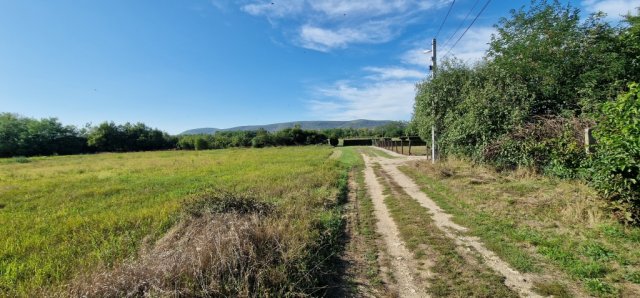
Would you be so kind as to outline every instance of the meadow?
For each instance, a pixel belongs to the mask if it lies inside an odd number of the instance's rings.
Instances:
[[[95,272],[114,272],[124,263],[130,263],[139,258],[143,248],[152,244],[186,219],[185,205],[203,200],[219,197],[223,194],[233,194],[266,204],[276,210],[259,222],[269,222],[277,235],[278,248],[283,260],[268,269],[270,280],[260,290],[278,293],[294,291],[308,293],[323,285],[329,270],[324,267],[339,246],[336,240],[341,232],[340,198],[344,192],[349,163],[358,162],[352,150],[344,150],[339,160],[329,158],[333,149],[327,146],[298,147],[196,151],[171,151],[0,159],[0,231],[0,296],[24,296],[35,293],[69,293],[71,288],[84,289],[83,285],[69,286],[93,276]],[[289,282],[287,275],[301,272],[315,276],[297,276],[296,282]],[[218,293],[234,293],[235,288],[215,289]],[[200,294],[214,290],[199,288]],[[254,245],[255,250],[261,250],[261,242]],[[194,288],[193,283],[185,282],[186,287]]]

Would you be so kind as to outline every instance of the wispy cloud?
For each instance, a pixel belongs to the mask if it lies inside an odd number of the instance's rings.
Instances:
[[[591,13],[601,11],[607,14],[607,18],[611,20],[621,20],[623,15],[632,14],[637,14],[638,12],[637,8],[640,7],[640,3],[636,0],[583,0],[582,5],[587,9],[585,10]]]
[[[450,0],[316,0],[289,0],[267,1],[250,0],[241,5],[241,10],[255,16],[266,17],[273,25],[284,20],[288,21],[287,26],[282,28],[292,37],[291,42],[302,47],[320,51],[329,51],[348,47],[353,44],[375,44],[387,42],[398,36],[406,26],[416,22],[424,11],[443,7],[452,1]]]
[[[370,119],[384,119],[409,120],[412,111],[415,92],[415,83],[401,80],[391,80],[373,82],[364,86],[358,86],[353,82],[344,81],[338,82],[329,87],[318,89],[317,92],[324,99],[308,101],[311,113],[320,117],[335,120]]]
[[[485,54],[489,47],[489,44],[491,40],[491,36],[497,32],[495,28],[491,27],[471,27],[455,47],[452,47],[457,39],[455,36],[448,44],[444,44],[440,52],[441,57],[445,58],[445,55],[454,56],[468,63],[473,63],[481,60],[481,59]]]
[[[313,91],[315,99],[307,102],[310,112],[315,116],[334,120],[373,119],[409,120],[412,112],[415,93],[415,84],[428,74],[412,67],[396,66],[388,67],[368,67],[364,68],[365,73],[360,80],[340,80],[326,86],[315,88]]]
[[[373,73],[369,76],[367,78],[374,80],[395,80],[418,79],[426,77],[426,73],[415,69],[397,66],[391,67],[367,67],[363,70]]]
[[[390,40],[395,34],[388,22],[384,21],[377,21],[363,24],[357,27],[345,27],[333,29],[327,29],[310,25],[305,25],[300,28],[298,44],[305,48],[326,52],[338,48],[344,48],[353,43],[382,43]]]
[[[308,102],[309,111],[315,116],[337,120],[355,119],[359,118],[409,120],[414,104],[415,84],[429,75],[427,68],[430,63],[430,54],[424,54],[424,50],[430,47],[431,40],[415,43],[414,48],[407,51],[399,57],[398,65],[386,66],[370,66],[364,68],[365,74],[358,80],[341,80],[314,90],[315,99]],[[491,36],[496,30],[492,27],[477,27],[469,30],[456,46],[451,51],[449,56],[458,58],[470,64],[480,61],[488,48]],[[440,59],[447,53],[448,47],[444,47],[439,50]],[[453,44],[454,38],[449,46]]]

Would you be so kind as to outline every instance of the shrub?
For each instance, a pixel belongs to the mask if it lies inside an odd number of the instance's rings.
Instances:
[[[208,149],[208,143],[206,139],[202,138],[197,138],[194,143],[194,146],[195,150],[204,150]]]
[[[586,157],[584,146],[583,129],[592,125],[591,121],[575,118],[549,117],[538,117],[535,121],[518,128],[511,132],[504,135],[496,141],[485,147],[482,159],[495,165],[500,169],[512,169],[518,167],[527,167],[532,168],[539,172],[563,178],[573,178],[577,176],[578,171]]]
[[[330,145],[336,147],[334,146],[338,146],[339,142],[339,139],[337,138],[330,138],[329,141]]]
[[[631,83],[629,92],[619,95],[617,100],[605,103],[601,108],[602,119],[594,131],[594,136],[597,141],[596,147],[597,151],[593,161],[591,183],[604,197],[612,202],[612,207],[617,216],[624,222],[636,224],[640,223],[640,92],[640,86],[636,83]]]
[[[19,156],[17,157],[13,158],[14,162],[19,163],[29,163],[32,161],[28,158],[23,156]]]

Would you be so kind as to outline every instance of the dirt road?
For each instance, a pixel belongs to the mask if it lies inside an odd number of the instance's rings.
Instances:
[[[389,256],[392,261],[390,270],[396,283],[395,287],[401,297],[428,297],[429,289],[428,279],[416,278],[420,276],[432,276],[433,272],[425,272],[424,266],[420,266],[418,261],[414,259],[414,255],[406,248],[406,244],[399,235],[398,225],[389,212],[388,208],[385,204],[385,194],[384,189],[380,182],[381,177],[374,172],[374,167],[380,167],[377,171],[382,171],[409,196],[429,212],[436,227],[455,243],[457,252],[464,255],[464,259],[480,258],[484,261],[482,266],[487,266],[496,273],[504,277],[504,284],[515,293],[522,297],[542,297],[533,291],[533,276],[519,272],[511,267],[483,244],[478,238],[464,235],[468,229],[453,222],[450,216],[423,192],[419,188],[414,181],[399,170],[398,166],[412,160],[424,159],[424,156],[404,156],[388,150],[379,149],[393,157],[390,158],[385,157],[381,154],[363,154],[365,165],[365,181],[370,196],[374,204],[376,216],[378,220],[377,229],[382,238]]]

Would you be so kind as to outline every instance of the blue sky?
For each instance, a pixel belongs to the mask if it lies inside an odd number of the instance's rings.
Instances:
[[[142,122],[172,133],[200,127],[223,128],[242,125],[309,120],[351,120],[360,118],[375,119],[410,120],[416,84],[428,75],[428,56],[421,52],[428,49],[451,4],[451,0],[314,0],[277,0],[267,1],[245,0],[103,0],[99,1],[43,0],[0,0],[0,112],[11,112],[30,117],[58,117],[62,123],[81,126],[108,120],[118,122]],[[510,15],[508,10],[528,4],[529,0],[513,1],[494,0],[450,53],[471,62],[482,56],[498,18]],[[482,8],[486,0],[456,0],[438,37],[441,57],[448,51],[446,40],[461,26],[455,40]],[[574,0],[573,4],[586,13],[601,9],[608,13],[613,21],[638,4],[629,0]]]

